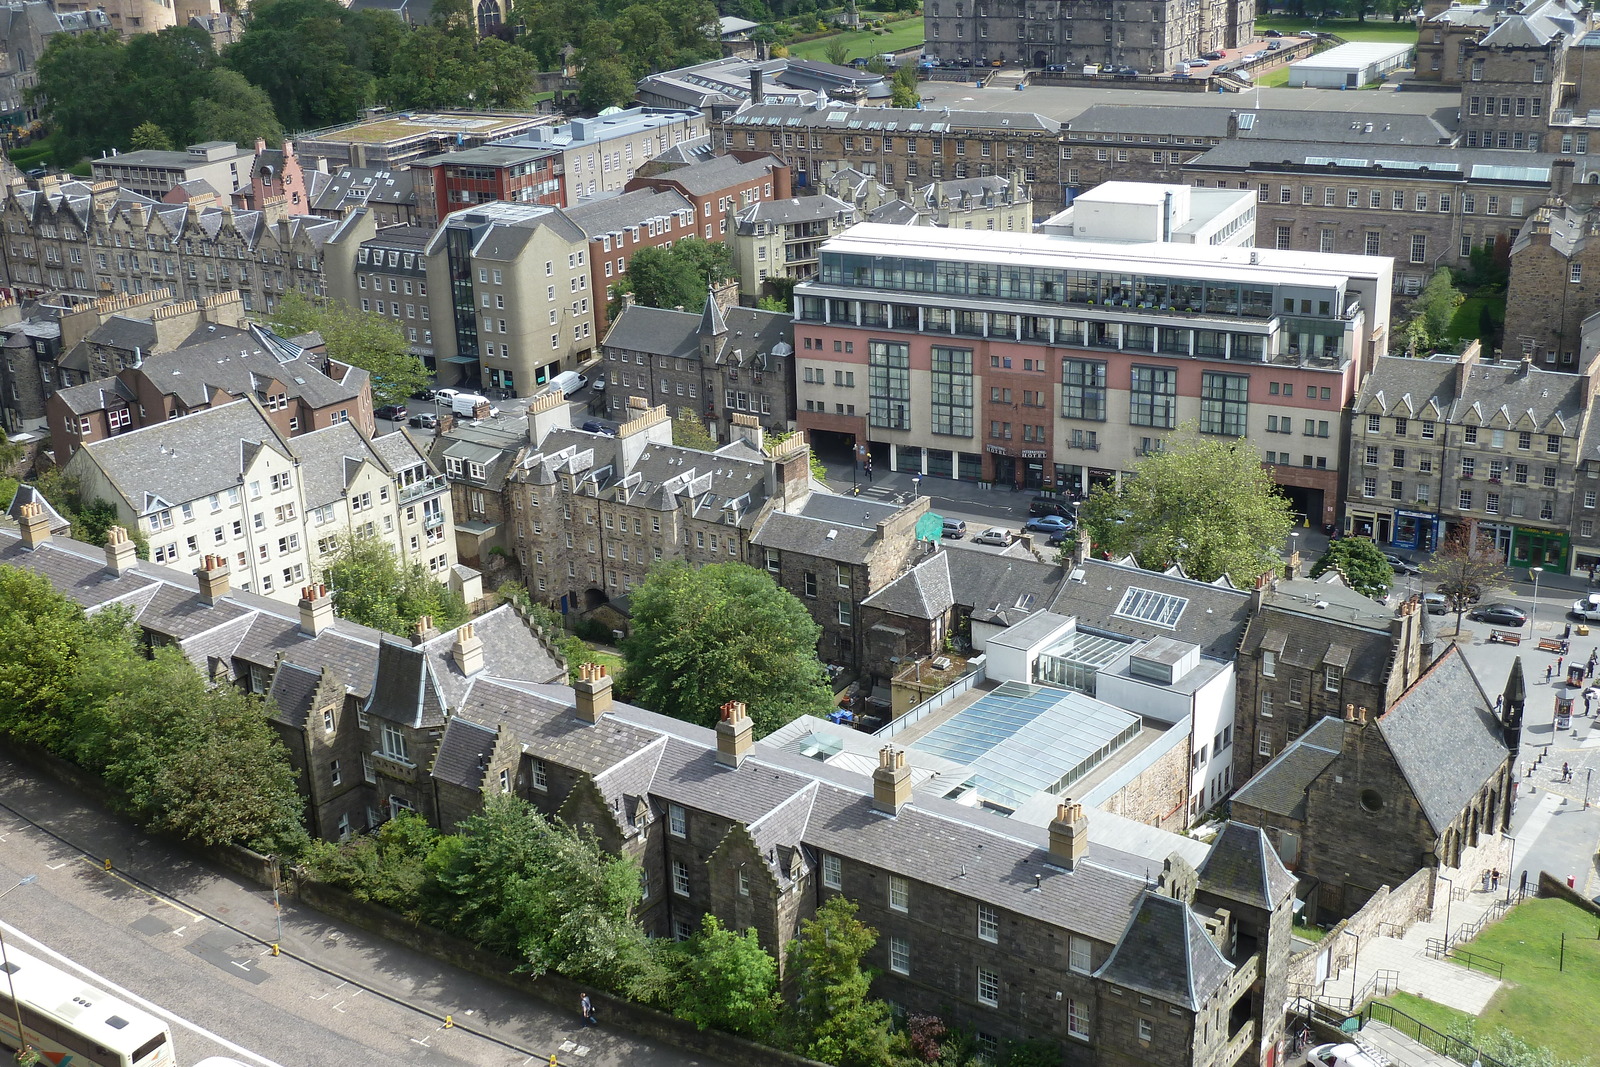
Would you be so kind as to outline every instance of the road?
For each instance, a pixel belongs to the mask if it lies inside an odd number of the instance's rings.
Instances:
[[[221,872],[139,831],[8,758],[0,759],[0,887],[17,886],[0,904],[6,941],[70,967],[51,953],[76,961],[87,979],[164,1016],[172,1027],[180,1066],[210,1055],[228,1055],[259,1067],[306,1067],[314,1063],[453,1064],[493,1067],[545,1063],[553,1052],[562,1063],[614,1067],[635,1063],[677,1067],[711,1065],[717,1062],[608,1030],[582,1032],[576,1012],[556,1012],[540,1002],[286,902],[282,917],[283,956],[272,957],[269,944],[277,935],[271,893]],[[37,884],[16,886],[26,875],[38,875]],[[106,872],[101,861],[109,855],[116,869]],[[455,1027],[443,1028],[444,1015],[454,1015]]]

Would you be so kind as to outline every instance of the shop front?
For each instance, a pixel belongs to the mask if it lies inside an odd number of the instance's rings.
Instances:
[[[1432,551],[1438,546],[1439,520],[1437,515],[1426,513],[1396,509],[1393,516],[1392,543],[1396,548]]]
[[[1511,546],[1510,561],[1513,566],[1539,566],[1560,569],[1565,567],[1570,545],[1569,534],[1565,531],[1515,527]]]
[[[1346,533],[1351,536],[1370,538],[1380,544],[1390,543],[1394,527],[1394,513],[1387,509],[1349,505],[1346,514]]]

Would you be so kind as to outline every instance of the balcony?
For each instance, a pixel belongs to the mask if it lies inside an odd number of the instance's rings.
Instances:
[[[417,781],[419,776],[419,767],[408,759],[378,751],[371,752],[372,762],[376,771],[391,778],[413,783]]]
[[[432,531],[440,529],[444,526],[444,521],[442,513],[429,512],[424,514],[423,523],[425,530]]]
[[[400,487],[398,501],[403,505],[424,497],[445,491],[448,487],[448,483],[444,475],[434,475],[419,481]]]

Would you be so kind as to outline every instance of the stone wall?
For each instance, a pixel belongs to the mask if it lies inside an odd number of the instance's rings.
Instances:
[[[1316,960],[1326,948],[1332,952],[1328,974],[1333,976],[1348,963],[1355,951],[1355,941],[1342,936],[1347,932],[1357,935],[1362,942],[1380,935],[1381,923],[1397,927],[1402,935],[1412,924],[1429,918],[1435,871],[1431,868],[1421,868],[1397,887],[1381,886],[1358,912],[1334,926],[1317,948],[1291,959],[1287,973],[1290,991],[1302,991],[1315,986]],[[1395,934],[1394,930],[1384,930],[1388,934]]]
[[[685,1021],[549,973],[536,979],[513,973],[516,962],[481,950],[432,928],[413,923],[394,911],[356,900],[342,890],[310,881],[297,884],[296,897],[304,904],[324,914],[349,923],[477,975],[534,996],[560,1010],[571,1012],[575,1018],[581,993],[589,992],[599,1018],[608,1026],[620,1027],[649,1039],[731,1063],[759,1063],[772,1067],[824,1067],[814,1061],[713,1030],[702,1031]]]
[[[1565,900],[1593,915],[1600,916],[1600,906],[1569,887],[1562,881],[1553,876],[1549,872],[1541,871],[1538,880],[1538,896],[1542,898],[1552,897]]]
[[[1187,801],[1190,772],[1190,745],[1175,744],[1113,795],[1107,802],[1107,810],[1149,825],[1181,833],[1188,823]]]

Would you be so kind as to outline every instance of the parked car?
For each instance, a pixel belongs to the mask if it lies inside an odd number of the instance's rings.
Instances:
[[[1481,588],[1475,585],[1461,587],[1454,583],[1448,581],[1439,583],[1436,587],[1436,592],[1449,599],[1454,598],[1459,595],[1470,604],[1475,604],[1480,601],[1482,593]]]
[[[1033,516],[1043,516],[1054,515],[1069,518],[1076,518],[1077,505],[1070,501],[1060,499],[1053,497],[1040,496],[1032,499],[1029,504],[1028,513]]]
[[[1188,65],[1190,68],[1201,69],[1205,68],[1208,64],[1207,59],[1197,58],[1190,58],[1182,61],[1183,63]]]
[[[405,419],[408,414],[408,408],[403,404],[392,404],[379,407],[373,412],[377,418],[393,421]]]
[[[1052,533],[1048,538],[1046,544],[1050,547],[1058,547],[1074,539],[1075,531],[1069,528]]]
[[[958,519],[945,518],[943,522],[942,537],[948,539],[961,539],[965,537],[967,529],[966,523]]]
[[[1058,515],[1047,515],[1030,518],[1024,525],[1023,530],[1030,532],[1036,532],[1053,533],[1071,530],[1075,525],[1072,520]]]
[[[1400,575],[1412,575],[1419,574],[1420,570],[1414,560],[1410,557],[1394,553],[1385,553],[1385,559],[1389,564],[1394,573]]]
[[[604,392],[607,386],[607,372],[603,369],[597,373],[590,386],[592,393],[596,394]]]
[[[1005,547],[1013,543],[1015,536],[1010,530],[999,527],[992,527],[985,530],[973,538],[974,543]]]
[[[1281,31],[1273,29],[1268,29],[1263,32],[1263,36],[1269,38],[1280,38],[1284,36]]]
[[[432,394],[432,399],[442,405],[448,407],[454,398],[461,392],[456,389],[447,387],[434,390]]]
[[[438,428],[438,416],[432,412],[423,412],[409,417],[408,424],[412,427],[431,430]]]
[[[1045,71],[1049,73],[1067,73],[1071,69],[1068,65],[1062,64],[1050,64],[1045,67]]]
[[[1423,600],[1424,607],[1428,614],[1437,615],[1445,615],[1449,609],[1449,602],[1444,595],[1437,593],[1429,593],[1424,595]]]
[[[1277,40],[1274,40],[1268,43],[1267,48],[1268,51],[1279,50],[1281,49],[1281,41]]]
[[[1569,612],[1570,615],[1586,622],[1600,622],[1600,594],[1592,594],[1587,597],[1574,602]]]
[[[1521,626],[1527,623],[1528,617],[1526,613],[1512,605],[1501,603],[1495,603],[1476,608],[1467,616],[1474,620],[1500,625]]]
[[[613,437],[617,436],[617,431],[615,427],[607,423],[597,420],[590,420],[583,423],[581,427],[582,431]]]
[[[1355,1044],[1347,1043],[1331,1043],[1317,1046],[1307,1052],[1306,1056],[1308,1067],[1378,1067],[1378,1064]]]
[[[1137,68],[1130,66],[1119,66],[1112,69],[1113,74],[1118,77],[1135,77],[1139,75]]]
[[[1214,62],[1226,58],[1226,52],[1219,50],[1213,50],[1202,53],[1202,57],[1209,62]]]

